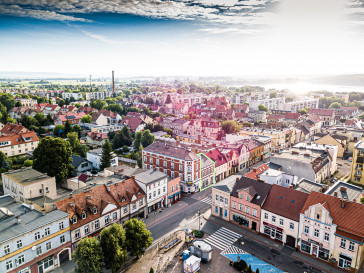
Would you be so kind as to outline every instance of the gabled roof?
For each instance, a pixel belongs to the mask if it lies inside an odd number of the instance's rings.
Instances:
[[[269,211],[292,220],[299,221],[299,215],[309,195],[309,194],[300,191],[285,187],[277,185],[273,185],[269,193],[267,198],[264,203],[262,209]]]
[[[76,168],[82,163],[85,162],[89,162],[88,160],[77,155],[72,155],[72,166]]]
[[[185,147],[181,147],[173,146],[169,144],[164,144],[157,141],[152,144],[146,147],[143,151],[147,152],[156,153],[162,155],[168,156],[185,160],[195,160],[200,158],[197,155],[190,151]]]
[[[268,170],[269,169],[268,165],[264,163],[264,164],[261,165],[257,167],[255,167],[249,172],[245,174],[245,177],[256,180],[258,179],[258,175],[259,175]]]
[[[328,109],[318,109],[310,108],[308,112],[308,114],[314,114],[320,116],[333,116],[334,114],[334,110]]]
[[[215,149],[210,151],[205,155],[215,162],[215,167],[218,167],[222,165],[227,163],[227,160],[224,154],[220,152],[220,150],[216,148]]]
[[[288,119],[294,119],[296,120],[300,118],[301,114],[299,113],[294,113],[288,112],[290,113],[286,113],[285,118]]]
[[[125,204],[133,203],[142,198],[145,196],[145,192],[143,190],[136,182],[133,178],[125,180],[124,180],[116,184],[109,186],[110,190],[110,193],[114,198],[120,207],[127,205]],[[134,195],[137,198],[134,200],[132,200]]]
[[[15,124],[7,122],[1,130],[1,134],[3,135],[16,134],[27,132],[29,131],[29,130],[20,124]]]
[[[238,192],[241,190],[245,190],[246,189],[251,193],[255,193],[255,194],[250,202],[257,205],[261,206],[264,202],[265,201],[272,186],[269,184],[248,178],[243,176],[241,179],[236,182],[233,188],[232,192],[232,196],[239,198]],[[254,191],[250,188],[251,187],[253,187]]]
[[[87,134],[90,138],[94,140],[101,141],[104,139],[107,139],[108,137],[107,133],[92,132],[88,132]]]
[[[7,144],[2,145],[2,147],[17,145],[22,144],[29,142],[39,141],[39,139],[37,135],[36,135],[34,131],[28,131],[28,132],[17,134],[12,134],[8,135],[0,136],[0,142],[4,142],[4,143],[9,141],[9,143]]]

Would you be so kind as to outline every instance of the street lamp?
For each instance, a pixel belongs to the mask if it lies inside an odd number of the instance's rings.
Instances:
[[[200,233],[200,210],[198,211],[199,223],[199,235]]]

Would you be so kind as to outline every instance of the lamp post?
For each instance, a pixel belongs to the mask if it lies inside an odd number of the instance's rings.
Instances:
[[[199,221],[199,235],[200,233],[200,210],[198,211]]]

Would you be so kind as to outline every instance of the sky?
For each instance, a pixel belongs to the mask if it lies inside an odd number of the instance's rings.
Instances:
[[[118,76],[238,76],[289,75],[323,75],[364,73],[364,2],[359,0],[176,0],[0,0],[0,71],[51,72],[94,76],[109,75],[113,69]]]

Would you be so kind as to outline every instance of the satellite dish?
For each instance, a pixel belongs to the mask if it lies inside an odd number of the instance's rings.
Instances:
[[[34,252],[36,250],[36,246],[33,246],[32,249]]]

